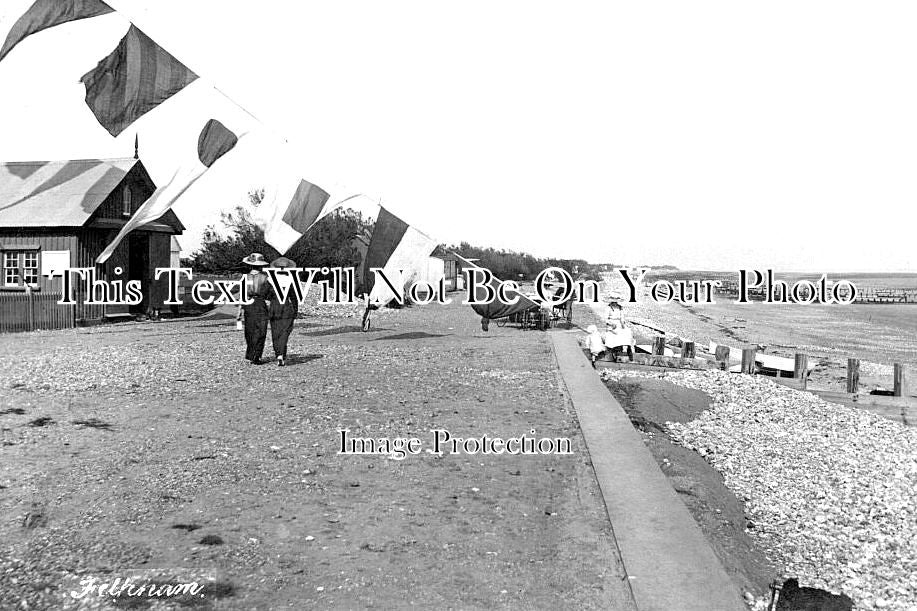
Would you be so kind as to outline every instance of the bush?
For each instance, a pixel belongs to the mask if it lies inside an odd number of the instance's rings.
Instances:
[[[220,232],[212,225],[205,230],[200,248],[192,254],[190,261],[196,272],[223,275],[247,271],[248,267],[241,260],[253,252],[261,252],[269,262],[281,255],[265,241],[263,230],[254,223],[253,213],[262,200],[264,191],[256,191],[249,194],[250,201],[248,206],[239,205],[230,212],[221,213],[221,222],[226,231]],[[364,218],[360,212],[350,209],[343,209],[330,213],[313,226],[285,255],[302,267],[356,267],[360,262],[360,253],[351,245],[354,236],[371,228],[373,220]]]
[[[538,258],[526,253],[473,246],[465,241],[457,246],[442,246],[441,249],[447,252],[455,252],[467,259],[477,259],[476,264],[489,270],[498,278],[502,280],[533,281],[542,270],[551,267],[557,267],[565,270],[575,279],[583,276],[589,279],[601,279],[592,265],[585,260],[573,259]]]

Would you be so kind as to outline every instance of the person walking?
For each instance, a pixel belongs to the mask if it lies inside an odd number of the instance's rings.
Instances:
[[[593,368],[595,368],[596,360],[605,352],[606,348],[601,335],[600,335],[596,326],[594,325],[589,325],[586,330],[588,336],[584,339],[585,347],[589,350],[591,357],[591,363]]]
[[[378,309],[377,305],[370,304],[367,296],[365,300],[365,309],[362,318],[362,328],[361,326],[363,332],[369,332],[371,325],[371,312]]]
[[[292,284],[297,281],[296,272],[280,272],[276,275],[278,288],[281,292],[274,295],[270,302],[269,315],[273,349],[279,366],[285,366],[287,354],[288,340],[293,328],[295,319],[298,313],[298,299],[293,289]],[[296,263],[285,257],[280,257],[271,263],[272,267],[282,269],[296,268]],[[285,299],[282,291],[286,291]]]
[[[269,315],[268,301],[272,296],[271,288],[266,275],[261,269],[268,264],[261,253],[253,253],[243,259],[243,263],[249,265],[251,270],[245,277],[246,290],[250,303],[240,306],[237,320],[243,320],[246,344],[246,350],[245,359],[255,365],[260,364],[266,338]]]

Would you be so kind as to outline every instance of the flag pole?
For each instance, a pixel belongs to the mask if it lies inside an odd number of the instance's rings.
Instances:
[[[289,144],[288,139],[282,134],[268,127],[256,116],[240,104],[234,100],[207,78],[206,81],[210,87],[228,101],[246,114],[260,126],[273,132],[277,136],[282,139],[285,143]]]
[[[222,96],[228,101],[244,112],[250,117],[259,123],[263,125],[263,122],[256,116],[234,100],[224,92],[211,81],[207,79],[208,84],[218,93]]]

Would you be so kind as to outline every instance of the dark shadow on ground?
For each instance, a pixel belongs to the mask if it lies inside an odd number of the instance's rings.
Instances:
[[[212,309],[193,312],[181,313],[177,315],[172,314],[163,316],[158,320],[144,322],[171,323],[185,322],[199,320],[212,320],[229,319],[235,317],[235,313],[231,313],[224,311],[220,311],[219,308],[210,308]]]
[[[191,329],[187,329],[183,331],[177,332],[153,333],[148,333],[140,336],[146,338],[155,338],[167,336],[182,336],[204,334],[218,334],[225,333],[229,331],[235,331],[234,326],[228,325],[224,325],[221,329],[206,331]],[[239,331],[241,336],[242,331]]]
[[[192,329],[211,328],[224,328],[232,326],[235,326],[235,319],[220,319],[220,322],[212,322],[201,324],[188,325]]]
[[[328,323],[306,322],[300,322],[306,319],[301,318],[295,319],[294,325],[297,328],[326,327]]]
[[[188,328],[192,329],[211,328],[224,328],[228,326],[235,326],[235,320],[223,320],[225,321],[193,325]],[[327,325],[316,323],[299,323],[294,323],[294,328],[302,329],[303,328],[323,327]]]
[[[286,359],[286,366],[291,366],[295,365],[308,363],[319,359],[324,358],[324,355],[318,354],[305,354],[303,355],[288,355]]]
[[[420,339],[446,337],[453,334],[434,334],[423,332],[410,332],[406,333],[374,338],[373,341],[388,340],[403,340]]]
[[[362,327],[359,325],[345,325],[347,326],[336,327],[319,331],[315,331],[301,334],[310,337],[318,337],[351,333],[358,332],[362,332]],[[391,330],[384,328],[371,328],[367,333],[376,333]]]

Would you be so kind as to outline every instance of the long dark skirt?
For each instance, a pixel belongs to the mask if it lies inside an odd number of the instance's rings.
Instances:
[[[244,327],[246,343],[246,353],[245,358],[250,361],[259,361],[263,352],[266,339],[268,323],[268,312],[266,304],[263,300],[256,300],[255,303],[244,306]]]
[[[281,318],[271,318],[270,323],[273,349],[276,356],[286,358],[288,341],[290,335],[293,329],[295,317],[283,317]]]

